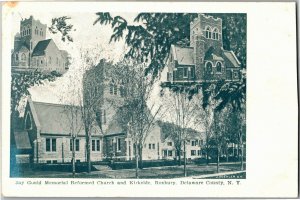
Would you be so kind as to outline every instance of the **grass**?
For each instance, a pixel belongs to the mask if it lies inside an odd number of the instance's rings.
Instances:
[[[139,170],[139,179],[165,179],[178,178],[183,177],[184,172],[183,169],[183,165],[181,166],[176,166],[145,168]],[[135,169],[129,169],[113,170],[108,169],[100,171],[93,171],[90,173],[83,172],[81,173],[76,173],[76,178],[104,178],[108,179],[112,178],[123,179],[131,179],[135,178]],[[72,172],[45,171],[41,171],[33,170],[29,169],[19,170],[14,177],[33,178],[72,178]],[[209,174],[213,174],[217,173],[217,168],[216,164],[200,165],[191,164],[187,166],[187,176],[197,176]],[[223,163],[220,166],[220,172],[240,171],[240,163],[233,163],[229,164]],[[247,173],[243,173],[238,175],[229,177],[223,176],[217,176],[211,178],[245,178]]]

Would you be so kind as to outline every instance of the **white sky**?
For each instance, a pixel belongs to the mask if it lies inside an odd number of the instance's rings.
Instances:
[[[73,60],[69,71],[55,81],[50,83],[46,83],[43,85],[32,87],[30,90],[33,100],[37,101],[53,103],[62,103],[61,99],[71,90],[70,85],[74,86],[77,84],[72,84],[73,78],[78,72],[81,67],[82,63],[80,59],[80,49],[90,48],[93,49],[92,57],[97,59],[104,58],[109,60],[116,61],[124,54],[125,48],[124,41],[108,43],[112,32],[111,25],[103,26],[99,24],[93,25],[93,23],[98,16],[94,13],[83,12],[81,13],[75,12],[67,13],[68,12],[60,13],[56,13],[50,12],[46,13],[36,12],[25,13],[15,12],[12,18],[12,38],[20,29],[20,23],[21,19],[29,18],[31,14],[36,19],[40,20],[42,24],[47,24],[47,28],[51,26],[51,19],[56,17],[67,16],[72,17],[68,22],[73,25],[74,31],[71,32],[74,42],[62,42],[60,34],[52,34],[47,30],[46,38],[50,38],[54,40],[59,49],[67,50],[71,56]],[[131,23],[136,15],[136,13],[111,13],[113,16],[120,15],[126,19],[127,21]],[[13,46],[13,41],[11,41],[11,42]]]

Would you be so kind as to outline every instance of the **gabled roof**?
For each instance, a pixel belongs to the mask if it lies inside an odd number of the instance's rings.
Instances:
[[[239,67],[241,63],[239,62],[233,51],[228,51],[224,50],[225,60],[226,61],[228,62],[226,63],[230,63],[230,66],[228,67]]]
[[[43,40],[38,42],[33,51],[32,56],[38,56],[45,55],[45,51],[49,44],[52,39],[46,39],[48,40]]]
[[[15,51],[13,52],[18,52],[23,48],[29,51],[29,49],[28,45],[24,42],[20,42],[17,46],[17,48],[13,50]]]
[[[177,61],[179,65],[194,65],[194,52],[193,48],[189,47],[181,47],[173,45],[171,47],[171,51],[172,51],[174,56],[174,60],[176,60]]]
[[[204,60],[209,60],[220,61],[224,61],[224,59],[222,57],[222,51],[221,49],[217,49],[213,47],[210,47],[206,52],[204,58]]]
[[[235,55],[233,51],[228,51],[221,48],[217,48],[211,47],[205,52],[204,59],[205,60],[220,61],[224,61],[226,66],[226,67],[231,68],[236,67],[240,67],[241,64]],[[180,47],[175,45],[171,45],[171,51],[174,56],[174,60],[178,62],[179,65],[193,65],[195,64],[194,57],[194,48],[192,47]]]
[[[81,115],[80,107],[73,106],[73,114],[76,110],[77,114],[72,118],[72,113],[71,109],[68,109],[67,105],[60,104],[56,104],[32,101],[32,103],[29,102],[30,108],[33,115],[36,114],[38,120],[40,124],[40,128],[41,134],[56,134],[69,136],[71,131],[71,124],[73,121],[73,128],[74,132],[80,136],[84,136],[85,134],[84,126]],[[92,128],[92,134],[100,134],[100,129],[95,123]]]

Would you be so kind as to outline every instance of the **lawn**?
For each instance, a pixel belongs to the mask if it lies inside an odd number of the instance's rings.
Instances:
[[[163,179],[178,178],[183,177],[183,164],[182,166],[156,167],[140,169],[139,172],[139,179]],[[135,169],[126,169],[116,170],[107,169],[99,171],[93,171],[90,173],[83,172],[81,173],[76,173],[76,178],[106,178],[127,179],[131,179],[135,178]],[[72,173],[65,172],[51,171],[41,171],[28,169],[24,169],[19,171],[14,177],[35,178],[72,178]],[[209,174],[213,174],[217,173],[216,164],[200,165],[191,164],[187,166],[187,176],[199,176]],[[220,166],[220,172],[226,172],[239,171],[240,167],[239,163],[234,163],[226,164],[222,163]],[[231,178],[239,178],[245,178],[246,174],[244,173],[238,176],[231,176]],[[217,176],[211,178],[230,178],[225,176]]]

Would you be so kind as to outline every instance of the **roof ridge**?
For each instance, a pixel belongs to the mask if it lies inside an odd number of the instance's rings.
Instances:
[[[68,106],[73,106],[69,104],[61,104],[57,103],[43,102],[37,101],[33,101],[31,102],[39,104],[50,105],[59,107]],[[73,105],[75,107],[79,107],[80,106]]]

